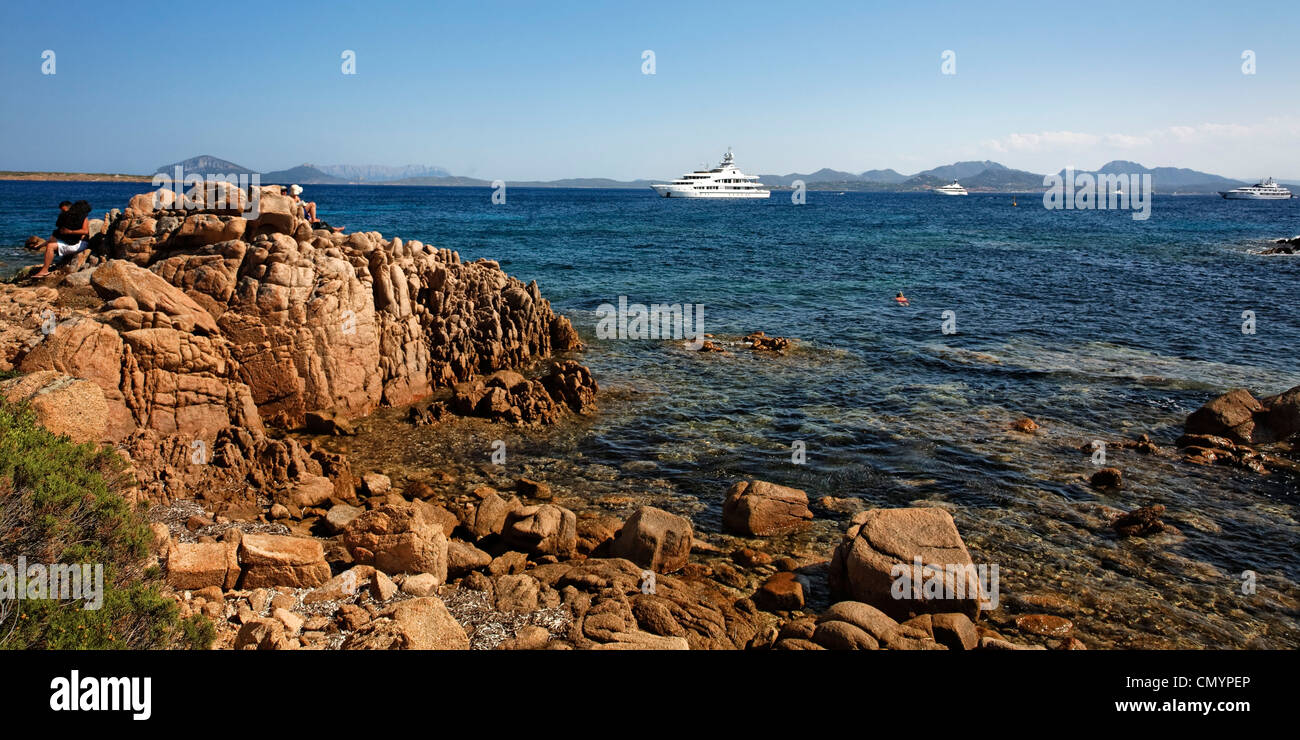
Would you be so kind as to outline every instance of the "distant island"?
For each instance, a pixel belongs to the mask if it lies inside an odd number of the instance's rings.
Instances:
[[[908,175],[889,169],[875,169],[857,173],[825,168],[807,174],[797,173],[760,175],[760,182],[775,190],[790,189],[800,180],[809,191],[924,192],[957,179],[969,192],[1042,192],[1045,175],[1011,168],[993,161],[959,161]],[[419,165],[394,166],[374,165],[315,165],[307,162],[287,169],[260,172],[210,155],[202,155],[159,167],[154,173],[172,174],[178,166],[187,174],[232,176],[257,173],[263,183],[295,183],[307,185],[368,185],[462,187],[491,187],[494,181],[454,175],[442,167]],[[1170,194],[1206,194],[1239,187],[1250,183],[1190,169],[1171,167],[1148,168],[1136,162],[1114,160],[1095,170],[1079,170],[1075,172],[1094,174],[1150,174],[1155,192]],[[618,189],[644,189],[656,180],[642,179],[627,181],[604,178],[567,178],[547,181],[506,181],[511,187]],[[149,182],[153,175],[0,171],[0,180]]]
[[[102,182],[113,181],[130,182],[150,182],[153,176],[147,175],[96,173],[72,173],[21,171],[0,171],[0,180],[17,181],[57,181]]]

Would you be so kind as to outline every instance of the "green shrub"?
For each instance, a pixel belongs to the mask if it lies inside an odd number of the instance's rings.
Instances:
[[[203,618],[180,620],[176,603],[160,593],[160,573],[146,562],[150,532],[143,516],[122,495],[133,483],[122,460],[112,451],[89,444],[78,445],[39,426],[29,409],[0,400],[0,562],[16,566],[20,555],[29,563],[87,563],[103,565],[103,604],[98,610],[84,609],[81,600],[31,599],[0,602],[0,649],[151,649],[176,647],[207,648],[214,638],[214,628]]]

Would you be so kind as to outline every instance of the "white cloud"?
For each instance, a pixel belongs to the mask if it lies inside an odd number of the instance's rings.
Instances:
[[[1115,158],[1138,159],[1149,166],[1172,165],[1203,169],[1229,175],[1242,175],[1254,172],[1272,172],[1289,176],[1300,176],[1300,117],[1271,117],[1247,124],[1207,122],[1189,125],[1176,125],[1140,132],[1095,133],[1072,131],[1049,131],[1034,133],[1016,133],[980,143],[984,149],[1007,155],[1023,155],[1021,166],[1055,172],[1066,158],[1078,162],[1096,161],[1094,167]]]
[[[1095,145],[1098,139],[1097,135],[1065,131],[1035,133],[1014,133],[1002,139],[985,142],[985,146],[1004,153],[1009,152],[1037,151]]]

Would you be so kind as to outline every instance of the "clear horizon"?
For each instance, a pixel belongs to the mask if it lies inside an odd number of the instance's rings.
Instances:
[[[71,2],[54,13],[40,6],[14,7],[0,32],[6,118],[1,124],[0,170],[148,173],[163,165],[205,153],[265,172],[306,163],[441,167],[458,176],[519,181],[572,178],[667,179],[734,148],[739,166],[753,174],[893,169],[905,175],[961,160],[989,160],[1030,172],[1096,168],[1113,159],[1192,169],[1241,180],[1300,179],[1300,55],[1291,38],[1300,12],[1292,3],[1265,3],[1244,8],[1103,2],[1080,9],[1008,5],[867,8],[835,1],[809,9],[771,2],[701,5],[675,2],[609,7],[563,1],[542,6],[507,1],[480,7],[414,3],[277,5],[258,8],[255,31],[211,8],[158,3],[158,10],[105,15],[91,3]],[[342,73],[344,51],[355,51],[355,76]],[[944,51],[955,51],[955,74],[943,74]],[[54,51],[55,74],[42,74],[46,49]],[[84,30],[67,33],[67,17],[85,18]],[[654,74],[643,74],[645,49],[654,52]],[[1254,52],[1254,74],[1244,74],[1246,50]]]

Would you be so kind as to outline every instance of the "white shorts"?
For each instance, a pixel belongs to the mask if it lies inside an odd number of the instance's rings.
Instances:
[[[82,240],[78,243],[74,244],[67,244],[56,239],[56,246],[57,256],[61,258],[68,257],[89,249],[89,242],[86,240]]]

